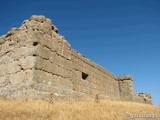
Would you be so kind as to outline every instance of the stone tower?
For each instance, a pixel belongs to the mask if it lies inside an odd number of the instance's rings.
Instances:
[[[117,77],[117,78],[119,82],[119,86],[120,94],[121,98],[124,98],[133,99],[134,91],[133,79],[132,76],[128,75],[124,75],[124,76]]]
[[[147,95],[137,95],[134,92],[133,81],[132,77],[128,75],[117,77],[102,67],[92,61],[88,59],[83,55],[71,48],[71,46],[64,38],[64,37],[58,34],[58,29],[53,25],[51,20],[43,16],[39,16],[33,15],[29,20],[25,20],[20,28],[11,28],[7,34],[0,37],[0,95],[5,96],[9,98],[22,99],[26,99],[30,98],[35,99],[45,99],[47,94],[53,93],[56,100],[81,100],[85,97],[93,97],[97,94],[99,94],[100,98],[125,98],[136,101],[145,102],[144,97],[145,96],[145,100]],[[151,100],[151,96],[149,95],[148,99]]]

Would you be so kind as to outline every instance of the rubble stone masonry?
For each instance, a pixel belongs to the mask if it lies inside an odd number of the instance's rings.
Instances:
[[[45,99],[47,94],[54,93],[54,100],[82,100],[86,97],[95,97],[96,94],[98,94],[100,98],[125,98],[134,101],[142,102],[147,103],[152,103],[151,99],[151,95],[146,93],[135,94],[134,91],[133,79],[130,75],[126,75],[119,77],[117,77],[102,67],[90,60],[86,58],[81,54],[75,50],[71,48],[71,46],[64,38],[64,37],[58,34],[58,29],[53,25],[51,20],[43,16],[39,16],[33,15],[29,20],[25,20],[20,28],[11,28],[7,34],[0,37],[0,95],[12,98],[26,100],[29,98],[36,99]]]

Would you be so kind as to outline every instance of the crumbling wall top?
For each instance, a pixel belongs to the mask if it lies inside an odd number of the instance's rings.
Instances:
[[[118,78],[116,79],[120,81],[121,80],[133,80],[133,77],[130,75],[125,75],[123,76],[116,77]]]
[[[38,16],[36,15],[32,15],[29,20],[29,21],[33,21],[41,23],[45,23],[49,25],[50,27],[51,25],[52,30],[54,30],[57,34],[58,32],[58,28],[56,26],[52,25],[52,20],[49,19],[42,15]],[[22,23],[24,23],[28,20],[26,20]]]
[[[138,94],[138,96],[143,97],[147,99],[151,99],[152,98],[151,94],[147,93],[142,93],[142,92]]]
[[[52,21],[44,16],[42,15],[38,16],[36,15],[32,15],[29,20],[31,21],[32,20],[43,23],[44,22],[46,22],[50,24],[51,26],[52,22]]]
[[[57,33],[58,33],[58,30],[56,26],[52,25],[52,20],[49,20],[51,19],[44,17],[46,16],[41,15],[37,16],[38,15],[32,15],[29,20],[24,20],[22,24],[23,26],[24,24],[27,28],[28,25],[28,27],[32,27],[35,26],[33,27],[38,26],[36,27],[41,28],[44,27],[42,28],[48,30],[48,32],[53,30],[54,31]]]

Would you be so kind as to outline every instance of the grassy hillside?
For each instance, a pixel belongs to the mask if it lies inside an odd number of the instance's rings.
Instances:
[[[93,99],[87,99],[84,101],[61,101],[53,102],[51,105],[50,103],[46,101],[36,100],[29,100],[26,102],[24,102],[16,100],[10,100],[0,99],[0,120],[130,120],[131,118],[136,116],[133,114],[143,114],[138,117],[140,118],[134,118],[134,120],[150,120],[154,117],[158,117],[155,115],[151,115],[147,118],[148,117],[141,118],[145,113],[145,117],[148,114],[158,114],[159,116],[158,118],[154,118],[154,120],[160,120],[160,106],[145,104],[133,102],[123,101],[110,99],[104,100],[100,100],[99,103],[95,103]],[[126,118],[126,114],[127,116],[131,115],[130,117]]]

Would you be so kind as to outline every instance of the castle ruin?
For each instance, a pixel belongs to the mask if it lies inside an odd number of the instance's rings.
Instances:
[[[100,98],[124,98],[129,100],[134,101],[152,104],[151,95],[147,93],[143,93],[135,94],[134,90],[133,79],[130,75],[126,75],[118,77],[108,71],[102,67],[90,60],[86,58],[81,54],[75,50],[71,48],[71,46],[64,38],[64,37],[58,34],[58,29],[53,25],[51,20],[43,16],[39,16],[33,15],[29,20],[25,20],[20,28],[11,28],[7,34],[0,37],[0,95],[5,96],[9,98],[20,99],[24,100],[29,98],[38,99],[45,99],[45,95],[52,93],[54,94],[56,100],[83,100],[84,97],[94,97],[97,93]]]

